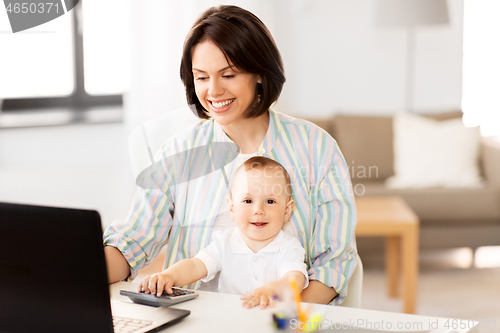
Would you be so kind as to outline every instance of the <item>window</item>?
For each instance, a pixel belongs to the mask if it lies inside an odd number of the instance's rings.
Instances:
[[[500,10],[500,2],[496,0],[464,0],[464,42],[463,51],[464,55],[463,66],[463,90],[462,107],[464,114],[464,123],[469,126],[480,126],[482,136],[495,136],[500,135],[500,45],[497,41],[500,30],[500,21],[498,17]]]
[[[73,15],[63,15],[57,19],[26,31],[15,33],[2,33],[0,37],[2,48],[0,56],[0,98],[19,98],[65,96],[72,94],[74,87],[74,60],[72,28],[73,22]],[[1,19],[0,31],[5,32],[11,30],[6,11],[0,11]]]
[[[0,42],[2,49],[0,59],[0,99],[4,99],[3,110],[15,110],[60,107],[69,107],[84,111],[90,107],[122,104],[122,93],[126,91],[129,81],[128,76],[129,70],[127,29],[129,20],[128,6],[116,0],[108,0],[103,3],[98,1],[82,1],[70,12],[54,20],[28,30],[12,34],[6,11],[0,10]]]
[[[120,94],[124,92],[128,87],[130,79],[128,75],[130,66],[129,55],[129,8],[126,1],[118,0],[109,0],[105,1],[83,1],[83,35],[85,91],[90,94],[95,95]]]

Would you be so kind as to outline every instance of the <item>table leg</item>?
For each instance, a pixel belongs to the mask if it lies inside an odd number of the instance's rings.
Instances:
[[[399,264],[400,256],[399,258],[400,246],[400,236],[387,236],[386,239],[386,248],[385,253],[386,257],[385,262],[386,268],[386,272],[388,284],[388,293],[389,297],[397,297],[399,288]]]
[[[418,228],[415,226],[406,231],[402,240],[402,267],[404,291],[403,297],[404,297],[404,313],[415,314],[418,272]]]

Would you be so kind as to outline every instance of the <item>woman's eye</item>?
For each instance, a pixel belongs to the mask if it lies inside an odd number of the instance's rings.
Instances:
[[[206,77],[197,77],[196,80],[201,81],[205,80],[206,79],[208,78]]]
[[[234,75],[225,75],[222,77],[227,78],[229,79],[234,77]]]

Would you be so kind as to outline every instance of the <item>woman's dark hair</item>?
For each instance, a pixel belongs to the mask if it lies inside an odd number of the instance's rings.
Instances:
[[[266,112],[272,104],[278,99],[285,81],[284,70],[281,56],[269,31],[262,21],[252,13],[237,6],[222,5],[210,8],[201,15],[191,29],[185,40],[180,69],[180,75],[185,87],[188,105],[195,105],[198,117],[204,119],[209,119],[208,113],[203,107],[196,96],[192,68],[192,56],[194,47],[200,43],[210,39],[224,54],[229,64],[244,72],[260,75],[262,83],[257,85],[256,99],[244,116],[248,118],[258,117]]]

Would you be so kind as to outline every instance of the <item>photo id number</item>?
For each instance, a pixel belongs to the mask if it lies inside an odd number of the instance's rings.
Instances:
[[[448,319],[445,323],[444,327],[448,329],[471,329],[475,326],[477,329],[488,328],[492,328],[496,329],[497,327],[495,319],[478,319],[474,320],[454,319]]]
[[[39,13],[48,13],[52,12],[59,13],[59,3],[13,3],[15,4],[9,3],[7,7],[6,6],[6,10],[9,14],[12,13],[32,13],[30,14]]]

